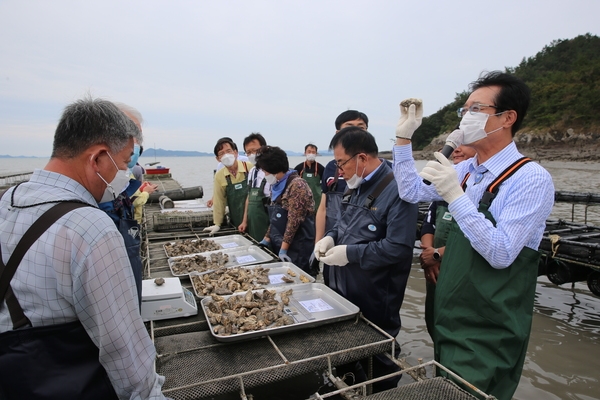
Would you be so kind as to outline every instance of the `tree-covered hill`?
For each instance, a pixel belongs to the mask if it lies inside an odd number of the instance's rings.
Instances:
[[[600,37],[588,33],[571,39],[554,40],[533,57],[524,58],[518,66],[505,68],[505,72],[511,73],[523,79],[532,89],[532,102],[520,132],[529,135],[525,139],[521,138],[521,142],[531,142],[532,135],[541,135],[544,143],[565,141],[565,139],[587,137],[595,139],[600,132]],[[438,136],[452,131],[459,121],[455,110],[463,104],[468,96],[466,91],[455,95],[454,101],[428,117],[423,118],[423,122],[417,133],[413,138],[414,149],[422,149]]]

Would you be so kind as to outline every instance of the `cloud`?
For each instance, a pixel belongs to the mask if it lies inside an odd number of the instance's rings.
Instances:
[[[398,104],[404,97],[423,97],[427,115],[448,103],[483,71],[518,65],[522,58],[534,55],[553,40],[598,32],[596,16],[600,11],[600,2],[575,0],[567,6],[557,0],[521,2],[509,0],[492,10],[480,1],[369,2],[356,0],[319,2],[241,1],[203,2],[189,1],[167,2],[155,0],[130,2],[112,0],[83,2],[62,0],[30,3],[13,0],[0,2],[0,137],[7,154],[50,155],[53,130],[65,105],[89,92],[96,96],[127,103],[144,113],[146,142],[171,150],[211,151],[217,138],[228,135],[239,142],[252,131],[261,131],[270,142],[290,150],[300,150],[310,141],[325,149],[334,130],[333,121],[340,112],[353,107],[367,113],[371,119],[370,128],[380,147],[387,147],[398,117]],[[25,132],[37,135],[35,145],[7,138]]]

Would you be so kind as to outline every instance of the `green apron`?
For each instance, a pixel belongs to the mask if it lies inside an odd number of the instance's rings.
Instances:
[[[435,231],[433,243],[433,247],[436,248],[444,247],[445,245],[452,226],[453,219],[448,210],[448,203],[438,200],[436,210]],[[436,284],[426,282],[425,316],[426,326],[428,331],[434,342],[435,342],[433,324],[434,308],[435,292]]]
[[[447,242],[436,290],[434,312],[435,334],[434,351],[436,360],[484,392],[493,395],[500,400],[510,400],[518,385],[526,353],[531,328],[539,255],[537,251],[524,247],[510,267],[496,270],[476,251],[455,222]],[[479,209],[495,226],[495,221],[488,210],[489,205],[480,203]]]
[[[242,223],[244,214],[246,198],[248,193],[247,188],[247,171],[237,171],[245,176],[241,182],[235,183],[231,183],[231,176],[226,176],[227,185],[226,188],[226,193],[227,205],[229,209],[229,216],[230,222],[236,229]]]
[[[318,209],[320,204],[322,192],[321,183],[321,178],[318,174],[318,165],[315,161],[315,172],[306,172],[304,168],[300,174],[300,175],[308,184],[311,190],[315,204],[315,214]],[[304,165],[306,166],[306,162]]]
[[[263,178],[260,187],[250,187],[248,200],[247,233],[253,238],[258,241],[263,240],[269,225],[269,215],[266,206],[268,203],[269,197],[264,195],[264,188],[267,181]]]

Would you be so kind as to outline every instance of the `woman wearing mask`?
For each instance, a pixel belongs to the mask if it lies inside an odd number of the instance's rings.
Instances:
[[[298,164],[295,168],[301,178],[303,178],[308,184],[313,194],[313,198],[315,202],[315,214],[320,203],[322,193],[321,184],[321,177],[324,170],[324,166],[315,161],[318,154],[318,149],[316,145],[312,144],[306,144],[304,153],[306,160],[302,163]]]
[[[271,184],[271,196],[269,210],[270,225],[261,244],[271,247],[282,261],[293,263],[310,274],[309,260],[314,244],[315,231],[314,222],[314,202],[310,188],[305,180],[301,178],[295,170],[290,170],[287,156],[283,150],[278,147],[262,146],[256,158],[257,166],[265,172],[265,179]]]

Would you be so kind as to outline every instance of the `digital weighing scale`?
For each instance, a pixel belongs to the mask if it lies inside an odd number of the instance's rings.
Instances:
[[[174,277],[172,278],[158,278],[165,281],[160,285],[156,284],[157,279],[147,279],[142,281],[142,297],[141,314],[143,321],[158,320],[190,316],[198,314],[198,308],[193,293],[182,286],[179,278]]]

